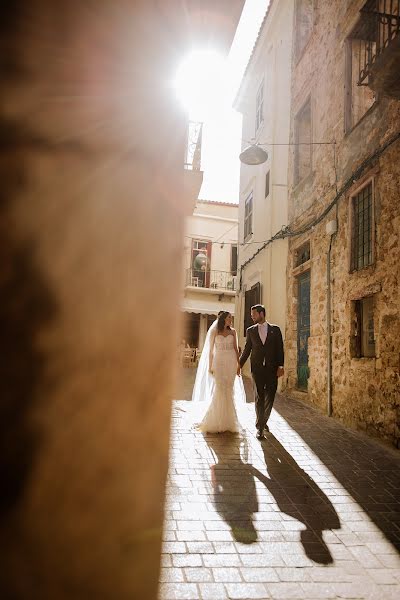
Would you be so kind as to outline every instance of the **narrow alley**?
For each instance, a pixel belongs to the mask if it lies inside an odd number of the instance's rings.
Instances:
[[[162,562],[160,600],[185,599],[331,599],[335,598],[393,600],[400,597],[400,523],[399,474],[400,460],[393,451],[321,414],[304,404],[281,397],[276,400],[266,441],[260,443],[255,436],[253,419],[254,405],[249,402],[246,407],[246,429],[243,435],[223,434],[205,436],[188,428],[186,416],[190,408],[190,402],[179,400],[174,405]],[[189,370],[183,391],[189,396],[191,374]]]

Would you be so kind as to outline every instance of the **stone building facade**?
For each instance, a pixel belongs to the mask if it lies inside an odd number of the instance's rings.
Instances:
[[[288,300],[287,310],[285,387],[288,392],[307,401],[352,427],[363,430],[398,447],[400,438],[400,330],[399,311],[400,253],[399,246],[400,224],[399,186],[400,182],[400,101],[390,86],[391,70],[400,68],[391,51],[399,39],[398,14],[391,19],[393,32],[386,48],[380,48],[377,34],[385,36],[385,27],[379,19],[379,3],[362,0],[322,2],[299,0],[295,3],[294,36],[292,62],[291,137],[292,149],[289,162],[289,256],[287,270]],[[375,66],[367,59],[376,53]]]

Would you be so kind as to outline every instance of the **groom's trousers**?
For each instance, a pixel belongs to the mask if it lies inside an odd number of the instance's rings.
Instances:
[[[272,369],[267,366],[258,366],[253,368],[252,375],[255,389],[256,421],[256,429],[263,430],[271,414],[277,388],[278,380],[275,367]]]

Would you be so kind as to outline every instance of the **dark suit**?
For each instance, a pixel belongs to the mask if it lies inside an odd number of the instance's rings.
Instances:
[[[277,375],[277,368],[284,365],[284,352],[282,335],[279,326],[268,323],[268,330],[267,337],[263,345],[259,333],[257,324],[248,328],[246,334],[246,343],[243,351],[240,357],[240,365],[242,367],[250,355],[252,376],[254,381],[256,394],[256,413],[257,417],[256,424],[257,429],[261,430],[265,427],[271,412],[276,392],[278,380]]]

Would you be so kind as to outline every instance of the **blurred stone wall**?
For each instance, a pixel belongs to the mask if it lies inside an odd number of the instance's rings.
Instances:
[[[0,108],[1,157],[0,246],[1,332],[0,393],[0,597],[6,599],[144,599],[156,597],[168,445],[174,359],[170,357],[179,338],[178,311],[181,265],[181,240],[185,199],[181,189],[186,125],[169,85],[181,48],[171,13],[159,2],[112,0],[13,0],[0,6],[1,47]]]

